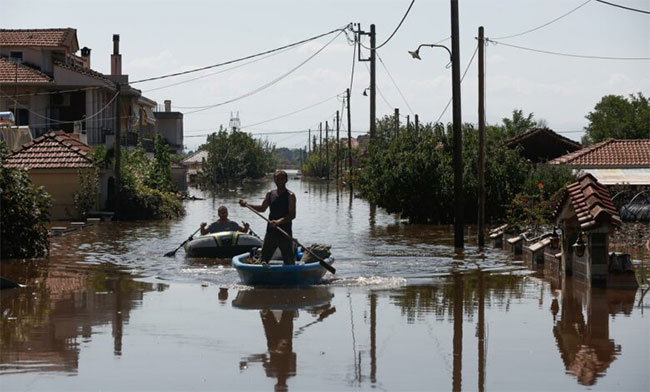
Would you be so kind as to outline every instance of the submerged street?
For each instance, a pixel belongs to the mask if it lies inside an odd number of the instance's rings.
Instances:
[[[650,382],[647,370],[650,363],[647,311],[650,301],[643,288],[627,290],[591,288],[578,280],[562,279],[545,270],[530,270],[504,250],[488,248],[483,256],[478,251],[473,227],[466,228],[468,245],[463,256],[454,254],[452,227],[408,224],[329,184],[301,179],[291,172],[287,187],[297,195],[297,215],[292,232],[303,244],[324,243],[332,246],[337,275],[326,274],[324,284],[309,288],[268,289],[243,286],[231,265],[186,258],[182,248],[173,259],[162,256],[185,240],[204,221],[213,221],[219,204],[227,205],[232,220],[249,222],[253,231],[263,236],[266,222],[237,204],[238,199],[261,200],[271,184],[265,181],[211,195],[192,188],[190,193],[205,200],[186,201],[187,215],[176,222],[103,222],[52,238],[50,258],[24,263],[3,259],[2,276],[27,284],[26,288],[2,292],[0,371],[3,390],[371,390],[577,390],[646,390]],[[648,255],[639,249],[632,258],[647,261]]]

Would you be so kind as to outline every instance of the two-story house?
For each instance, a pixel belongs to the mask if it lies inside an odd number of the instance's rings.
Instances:
[[[113,52],[111,56],[111,74],[106,75],[91,69],[91,49],[84,47],[80,49],[75,28],[56,28],[52,29],[0,29],[0,111],[10,111],[14,113],[17,125],[29,126],[34,138],[52,130],[81,133],[81,139],[92,146],[102,144],[112,147],[118,119],[121,127],[121,146],[133,146],[145,140],[152,140],[157,132],[155,109],[158,103],[142,95],[141,91],[129,85],[128,75],[122,74],[122,60],[119,51],[119,35],[113,35]],[[181,122],[179,126],[181,136],[168,139],[170,145],[182,146],[182,114],[179,113]],[[174,133],[167,130],[169,126],[165,125],[165,133]],[[117,95],[119,83],[120,88],[119,101]]]

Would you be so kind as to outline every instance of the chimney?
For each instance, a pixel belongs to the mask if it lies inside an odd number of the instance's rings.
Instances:
[[[165,108],[165,112],[171,112],[171,100],[165,100],[164,103]]]
[[[87,47],[85,47],[81,49],[81,55],[83,62],[83,67],[86,69],[90,69],[91,65],[90,64],[90,57],[91,49]]]
[[[113,34],[113,53],[111,56],[111,75],[122,75],[121,62],[121,56],[119,53],[119,34]]]

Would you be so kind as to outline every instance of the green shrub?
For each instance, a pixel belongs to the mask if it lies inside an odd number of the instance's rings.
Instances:
[[[358,183],[361,195],[391,213],[397,213],[411,221],[449,223],[453,222],[454,198],[453,142],[451,126],[427,124],[417,133],[402,126],[399,135],[395,135],[392,120],[388,117],[378,122],[378,135],[368,148],[367,157],[362,162]],[[550,200],[554,194],[574,178],[569,169],[547,165],[535,165],[519,155],[518,151],[506,148],[503,143],[507,135],[503,127],[486,127],[486,141],[485,186],[486,190],[485,217],[488,222],[507,218],[538,221],[549,214]],[[477,221],[478,199],[478,133],[470,123],[463,126],[463,190],[465,222]],[[539,183],[544,184],[540,193]],[[509,214],[513,207],[517,210]]]
[[[198,149],[208,151],[208,157],[199,176],[200,182],[204,185],[213,187],[228,182],[260,178],[274,169],[275,165],[273,154],[274,147],[270,142],[252,138],[247,132],[229,132],[221,127],[220,130],[208,136],[206,143]]]
[[[93,169],[89,170],[78,170],[80,185],[80,190],[74,193],[73,198],[75,208],[80,217],[85,217],[88,212],[95,210],[99,192],[99,176],[98,169]]]
[[[5,258],[28,258],[44,256],[49,250],[49,242],[47,229],[45,225],[49,220],[49,209],[51,205],[51,196],[44,191],[42,187],[34,188],[26,171],[18,169],[10,169],[0,165],[0,243],[0,257]],[[4,142],[0,142],[0,161],[4,162],[7,152]]]

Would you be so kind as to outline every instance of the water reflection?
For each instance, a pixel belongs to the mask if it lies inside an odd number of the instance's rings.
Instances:
[[[322,321],[337,310],[330,302],[334,295],[325,287],[314,287],[306,289],[256,289],[239,291],[232,303],[233,307],[245,309],[258,309],[267,343],[267,352],[249,355],[241,360],[239,366],[242,371],[248,368],[250,363],[261,363],[267,377],[277,379],[274,387],[274,391],[288,391],[287,380],[297,374],[296,370],[297,356],[293,348],[293,340],[311,326]],[[294,319],[298,318],[298,309],[305,309],[317,319],[294,330]]]
[[[575,377],[580,384],[590,386],[595,384],[598,377],[602,377],[611,364],[622,351],[621,346],[616,344],[610,337],[609,329],[610,315],[623,314],[629,315],[632,311],[637,289],[622,290],[591,287],[578,280],[564,279],[560,307],[555,299],[551,308],[555,323],[553,331],[561,357],[567,372]],[[559,319],[556,318],[559,311]]]
[[[3,290],[0,300],[0,311],[2,315],[0,322],[0,374],[31,372],[64,372],[77,373],[81,348],[79,340],[88,341],[92,338],[94,328],[110,324],[113,338],[113,355],[118,356],[122,354],[122,340],[124,325],[128,323],[130,312],[141,304],[144,291],[164,290],[165,286],[134,281],[132,276],[107,265],[101,267],[47,268],[38,265],[3,261],[2,273],[10,276],[18,274],[28,287],[20,289]]]

